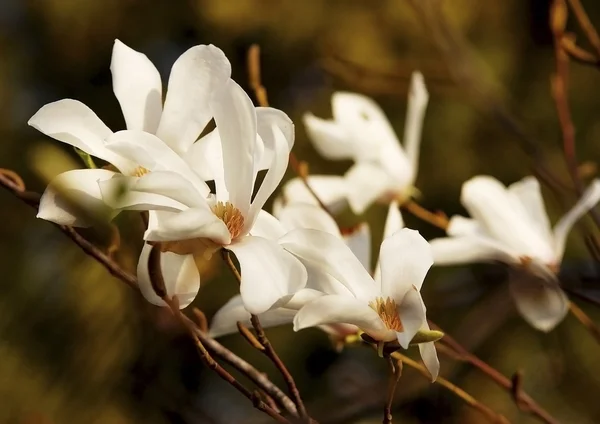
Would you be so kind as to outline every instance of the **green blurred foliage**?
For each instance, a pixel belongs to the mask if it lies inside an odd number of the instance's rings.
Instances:
[[[138,0],[2,0],[0,11],[0,166],[17,170],[31,189],[42,190],[49,178],[66,168],[77,166],[77,154],[27,127],[27,119],[45,103],[67,97],[84,101],[115,131],[125,126],[112,90],[109,69],[111,48],[115,37],[150,56],[166,80],[172,62],[191,44],[212,43],[223,49],[233,64],[234,79],[246,87],[245,52],[252,42],[262,45],[263,79],[272,105],[284,110],[296,121],[296,155],[310,164],[311,173],[335,174],[345,171],[350,163],[327,161],[317,155],[307,139],[300,117],[309,109],[321,117],[330,115],[329,97],[334,90],[353,90],[372,96],[381,104],[398,134],[402,134],[408,78],[415,68],[424,72],[430,95],[422,145],[418,184],[424,206],[451,214],[462,212],[458,199],[462,182],[475,174],[488,173],[508,183],[529,174],[529,162],[514,134],[452,81],[450,69],[457,64],[445,62],[435,49],[428,32],[404,0],[230,0],[146,1]],[[0,291],[0,421],[10,423],[265,422],[246,401],[203,369],[191,344],[165,312],[144,303],[137,294],[117,281],[49,224],[35,219],[35,211],[0,191],[0,262],[3,276]],[[600,422],[599,390],[600,348],[571,316],[551,334],[541,334],[526,326],[516,315],[501,274],[488,265],[457,269],[433,269],[425,287],[430,316],[508,376],[522,369],[525,389],[564,423]],[[560,133],[548,85],[554,62],[546,0],[488,2],[457,0],[442,4],[452,26],[473,46],[477,76],[503,100],[545,152],[551,168],[560,176],[566,175],[560,148]],[[289,327],[269,331],[275,346],[296,376],[310,409],[322,423],[378,422],[386,384],[385,365],[366,349],[352,348],[338,355],[318,330],[293,334]],[[400,384],[395,418],[404,423],[480,423],[483,418],[445,391],[406,368]],[[575,64],[571,68],[570,103],[577,131],[577,152],[581,161],[598,162],[599,98],[592,93],[600,81],[599,70]],[[535,422],[518,411],[510,397],[475,370],[444,359],[441,372],[515,423]],[[203,285],[197,303],[209,316],[235,292],[235,285],[218,261],[202,265]],[[123,240],[117,259],[133,272],[143,230],[136,214],[123,214],[118,220]],[[276,382],[283,383],[270,364],[235,335],[224,339],[225,344],[268,372]],[[363,217],[341,216],[342,223],[350,225],[364,219],[372,224],[374,245],[378,247],[386,208],[376,204]],[[586,257],[585,247],[575,231],[567,254],[576,266]],[[408,216],[407,224],[431,238],[441,233]],[[110,242],[105,228],[85,231],[103,247]],[[600,23],[600,6],[588,0],[585,5],[593,22]],[[552,218],[561,215],[560,205],[546,192]],[[597,322],[600,313],[585,307]],[[578,33],[575,21],[568,28]]]

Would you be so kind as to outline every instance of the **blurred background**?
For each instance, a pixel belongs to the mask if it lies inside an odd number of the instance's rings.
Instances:
[[[296,155],[310,164],[311,173],[332,174],[345,172],[350,162],[328,162],[318,156],[308,141],[300,118],[307,110],[324,117],[330,116],[330,95],[336,90],[356,91],[373,97],[384,109],[398,134],[402,134],[409,76],[414,69],[423,71],[431,97],[425,121],[418,182],[423,206],[449,214],[464,213],[458,201],[462,181],[484,172],[509,183],[530,174],[530,161],[514,128],[494,113],[495,104],[503,106],[542,153],[551,169],[566,180],[567,176],[560,148],[561,137],[548,81],[554,68],[552,36],[548,29],[549,0],[483,2],[476,0],[439,1],[452,29],[471,47],[472,62],[441,56],[426,27],[406,0],[232,0],[228,1],[204,0],[0,0],[0,167],[17,170],[31,190],[42,191],[50,178],[65,170],[82,166],[73,150],[27,127],[27,121],[43,104],[63,98],[75,98],[90,106],[112,130],[124,129],[124,120],[111,88],[110,57],[115,37],[148,56],[167,80],[172,62],[191,45],[212,43],[224,50],[232,63],[234,79],[248,89],[245,59],[252,42],[261,45],[263,79],[272,105],[287,112],[296,123]],[[0,190],[0,422],[31,424],[76,423],[261,423],[269,420],[254,410],[249,402],[203,367],[192,344],[166,312],[145,303],[139,295],[112,277],[49,223],[36,219],[34,210]],[[516,315],[501,267],[481,266],[433,269],[423,289],[429,316],[466,346],[508,376],[521,369],[525,389],[563,423],[600,423],[600,347],[571,315],[550,335],[534,331]],[[311,414],[322,423],[380,423],[387,384],[386,364],[365,346],[336,351],[325,334],[313,329],[294,334],[289,326],[268,331],[274,345],[295,376]],[[400,423],[481,423],[486,419],[445,390],[405,366],[393,417]],[[600,153],[600,98],[593,90],[600,86],[599,69],[573,63],[571,71],[570,101],[576,130],[578,159],[597,163]],[[518,410],[510,396],[471,367],[442,358],[442,374],[515,423],[534,423],[533,419]],[[235,291],[235,283],[217,259],[214,263],[201,263],[203,286],[195,304],[210,317]],[[143,229],[136,214],[120,214],[118,222],[123,240],[117,259],[134,272]],[[579,233],[573,231],[563,270],[577,280],[595,273]],[[271,365],[235,334],[222,340],[225,345],[268,373],[275,382],[283,383]],[[379,246],[386,206],[374,205],[362,218],[343,213],[339,221],[348,226],[366,219],[371,225],[374,246]],[[467,65],[478,81],[475,88],[453,82],[453,71]],[[406,223],[429,237],[441,236],[440,231],[409,216]],[[94,228],[84,233],[104,247],[111,238],[105,228]],[[553,220],[563,212],[560,202],[545,190],[548,209]],[[592,22],[600,25],[600,3],[585,1]],[[600,313],[584,301],[579,304],[598,323]],[[593,293],[593,278],[583,288]],[[577,23],[569,21],[568,29],[577,32]]]

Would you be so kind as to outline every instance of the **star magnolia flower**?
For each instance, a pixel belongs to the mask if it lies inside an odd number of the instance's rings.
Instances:
[[[370,231],[368,225],[362,224],[351,234],[343,237],[334,219],[319,207],[311,204],[303,203],[296,203],[284,207],[280,210],[278,216],[281,229],[274,236],[278,238],[288,230],[299,228],[307,228],[327,232],[338,238],[343,239],[367,270],[370,266]],[[295,294],[290,301],[280,307],[271,310],[259,315],[261,323],[264,328],[292,323],[295,313],[308,302],[329,292],[335,292],[330,286],[341,284],[327,275],[316,274],[309,266],[307,286]],[[211,322],[209,333],[213,338],[237,332],[237,321],[250,325],[250,314],[245,308],[240,296],[233,297],[216,313]],[[357,327],[350,325],[339,324],[320,326],[324,331],[340,337],[357,332]]]
[[[252,313],[259,314],[290,300],[293,294],[305,286],[307,277],[305,266],[270,238],[277,220],[261,208],[280,182],[286,170],[294,135],[292,122],[283,112],[268,108],[255,108],[246,93],[230,79],[209,104],[216,124],[214,135],[222,149],[222,164],[212,164],[217,194],[211,195],[207,185],[188,173],[184,162],[177,172],[156,171],[137,177],[117,176],[100,184],[104,199],[116,208],[157,211],[144,236],[147,242],[159,245],[162,251],[187,256],[198,254],[209,255],[221,248],[226,248],[235,254],[240,264],[242,277],[240,292],[246,309]],[[109,149],[138,160],[144,166],[168,160],[167,152],[149,149],[160,144],[156,136],[144,132],[121,131],[107,145]],[[254,197],[252,199],[258,170],[265,152],[271,152],[272,163]],[[113,196],[122,186],[126,186],[125,195],[118,197]]]
[[[531,325],[542,331],[550,331],[563,319],[568,310],[568,299],[559,286],[556,276],[562,260],[568,234],[574,223],[600,201],[600,180],[594,180],[581,198],[571,210],[561,218],[552,230],[545,208],[538,181],[532,176],[506,187],[491,176],[476,176],[462,185],[461,202],[473,219],[456,216],[451,219],[447,232],[450,237],[431,240],[436,265],[445,265],[492,261],[500,261],[519,268],[523,265],[530,275],[526,278],[522,275],[511,280],[511,288],[518,310]]]
[[[116,40],[113,48],[111,66],[114,92],[121,107],[128,129],[154,134],[175,153],[181,155],[191,149],[201,132],[212,117],[209,102],[214,92],[223,87],[231,75],[231,66],[223,52],[213,45],[200,45],[190,48],[177,59],[171,70],[166,98],[163,109],[161,79],[158,71],[147,57]],[[48,136],[78,148],[91,155],[108,162],[125,175],[139,175],[156,170],[141,166],[141,163],[121,153],[108,149],[106,144],[115,135],[89,107],[71,98],[44,105],[27,123]],[[115,173],[107,169],[87,169],[69,171],[58,175],[49,185],[40,202],[38,217],[64,225],[87,226],[92,223],[85,216],[99,212],[103,215],[110,214],[110,210],[103,203],[97,182],[111,178]]]
[[[332,98],[333,120],[320,119],[309,113],[304,118],[305,126],[314,146],[320,154],[329,159],[352,159],[355,163],[343,177],[327,176],[309,176],[308,181],[310,186],[325,204],[337,208],[345,200],[356,214],[362,214],[375,200],[381,200],[387,203],[392,199],[410,197],[417,174],[422,125],[428,100],[428,95],[422,74],[414,72],[411,79],[404,135],[404,146],[401,145],[383,111],[372,99],[358,94],[343,92],[336,92]],[[289,201],[302,201],[315,203],[314,198],[299,179],[293,179],[284,188],[284,200]]]
[[[383,342],[397,341],[405,350],[419,330],[429,330],[426,318],[426,309],[420,294],[420,290],[425,276],[433,261],[430,246],[416,230],[402,229],[383,241],[380,252],[380,279],[373,279],[347,246],[340,239],[325,232],[306,229],[300,229],[289,232],[279,242],[289,251],[299,257],[307,267],[312,267],[323,275],[329,275],[336,279],[340,284],[331,287],[330,293],[307,302],[295,315],[293,328],[297,331],[307,327],[340,323],[354,325],[376,340]],[[438,376],[439,364],[433,342],[418,344],[422,358],[433,379]]]

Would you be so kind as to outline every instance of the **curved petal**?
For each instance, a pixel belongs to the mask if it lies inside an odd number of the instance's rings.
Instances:
[[[579,201],[563,216],[555,226],[553,231],[554,235],[554,243],[557,260],[560,261],[563,256],[566,244],[567,236],[575,222],[596,205],[600,200],[600,180],[595,179],[586,190]]]
[[[428,102],[429,96],[424,80],[423,75],[419,72],[413,72],[411,78],[409,90],[408,101],[403,141],[407,157],[411,166],[412,174],[412,180],[416,179],[416,174],[418,169],[419,153],[423,123]]]
[[[114,43],[110,68],[112,73],[113,90],[121,107],[126,123],[127,129],[145,131],[151,133],[156,133],[162,112],[162,84],[159,72],[147,56],[132,49],[117,39]]]
[[[529,324],[540,331],[547,332],[551,331],[556,325],[562,321],[568,312],[569,306],[569,300],[557,283],[554,283],[528,275],[522,274],[510,278],[509,287],[516,304],[518,311]]]
[[[92,225],[95,219],[110,218],[112,211],[103,200],[98,181],[108,180],[114,176],[115,172],[103,169],[84,169],[68,171],[60,174],[51,181],[41,197],[37,217],[63,225],[83,227]]]
[[[198,137],[212,117],[212,112],[209,105],[214,95],[222,89],[227,82],[231,74],[231,65],[223,52],[218,48],[212,45],[198,45],[187,50],[176,60],[171,70],[163,113],[156,133],[159,138],[163,140],[175,151],[179,154],[185,153]]]
[[[305,287],[307,280],[307,271],[300,261],[286,251],[275,242],[260,237],[246,236],[226,247],[236,255],[240,264],[241,272],[240,292],[246,309],[252,314],[260,314],[287,303],[297,291]]]
[[[190,147],[184,156],[185,160],[192,169],[203,181],[220,180],[224,180],[223,169],[223,161],[221,141],[219,136],[219,132],[215,129],[198,140]]]
[[[432,250],[428,242],[415,230],[404,228],[382,242],[380,253],[381,281],[381,292],[384,297],[390,297],[398,303],[402,301],[406,293],[414,288],[420,290],[426,275],[433,262]]]
[[[422,360],[425,365],[431,376],[432,382],[436,380],[439,374],[440,364],[434,342],[428,342],[426,343],[421,343],[417,346],[419,346],[420,353]],[[426,320],[420,330],[431,330]]]
[[[383,239],[384,240],[391,236],[398,231],[404,227],[404,222],[400,210],[400,206],[396,200],[393,200],[390,204],[388,208],[388,212],[384,226]],[[374,279],[377,284],[381,287],[381,269],[380,262],[381,258],[379,257],[376,264],[374,272]]]
[[[203,239],[208,239],[214,242],[225,246],[231,242],[231,236],[225,224],[208,209],[191,208],[186,210],[172,214],[166,215],[157,222],[160,224],[148,229],[143,238],[148,241],[163,242],[184,242],[188,240]]]
[[[43,133],[53,138],[78,148],[91,155],[111,163],[124,173],[136,167],[133,163],[106,149],[105,140],[113,133],[88,106],[78,101],[70,99],[64,99],[45,105],[29,119],[28,124]]]
[[[344,178],[340,176],[320,175],[310,175],[306,181],[310,187],[324,204],[334,213],[341,211],[346,206],[347,184]],[[304,182],[298,176],[288,181],[283,188],[283,194],[284,200],[288,203],[302,202],[317,205],[319,204],[313,195],[307,188]]]
[[[284,236],[278,241],[284,248],[302,260],[308,266],[312,266],[318,271],[332,276],[347,287],[359,300],[367,303],[377,297],[379,293],[373,280],[367,271],[345,243],[340,239],[328,233],[310,229],[295,229]]]
[[[376,312],[365,302],[349,296],[335,295],[326,295],[310,302],[305,306],[299,310],[294,319],[294,331],[298,331],[305,328],[328,324],[348,324],[355,325],[371,336],[377,339],[388,338],[389,331]]]
[[[487,262],[495,260],[510,264],[518,263],[519,259],[517,252],[512,251],[493,240],[482,236],[460,236],[456,237],[437,238],[429,241],[432,251],[434,262],[437,265],[453,265],[482,262]]]
[[[355,146],[354,141],[345,130],[344,127],[334,121],[318,118],[311,113],[306,113],[303,117],[303,121],[308,135],[314,147],[320,155],[328,159],[347,159],[354,158]]]
[[[526,177],[519,181],[508,186],[508,194],[513,197],[515,201],[520,202],[530,219],[530,223],[544,238],[548,244],[552,244],[552,235],[550,223],[541,193],[540,185],[537,179],[533,177]]]
[[[229,193],[230,202],[240,210],[243,216],[247,216],[249,211],[254,179],[254,152],[256,147],[257,127],[255,110],[251,100],[239,85],[232,80],[228,80],[224,88],[211,104],[212,111],[221,141],[224,171],[224,181]]]
[[[397,339],[400,345],[405,349],[407,349],[411,341],[420,328],[422,328],[426,320],[426,308],[419,291],[415,288],[411,288],[404,297],[401,304],[398,307],[398,313],[402,323],[403,331],[397,333]]]
[[[278,109],[267,107],[256,107],[257,121],[257,131],[259,135],[264,143],[265,150],[259,159],[257,168],[255,166],[255,172],[266,169],[271,167],[276,144],[274,137],[274,132],[271,126],[276,126],[282,133],[287,143],[288,153],[292,149],[295,139],[295,130],[293,122],[286,113]]]
[[[284,227],[289,230],[300,228],[304,228],[324,231],[338,237],[342,237],[337,224],[331,216],[320,207],[312,204],[296,202],[297,203],[291,203],[281,208],[279,215],[279,220]]]
[[[127,158],[150,171],[168,171],[179,174],[193,184],[200,196],[205,197],[210,193],[209,187],[192,170],[185,161],[172,150],[160,139],[157,136],[141,131],[126,130],[117,132],[109,137],[106,144],[107,148]]]
[[[521,256],[528,256],[532,258],[538,258],[544,262],[554,262],[555,258],[553,246],[548,244],[542,235],[531,226],[529,217],[525,215],[524,207],[520,203],[516,203],[508,193],[507,189],[497,179],[487,176],[476,176],[462,185],[461,201],[472,217],[478,221],[492,238],[516,251]]]
[[[462,236],[483,235],[486,233],[482,227],[476,220],[458,215],[453,215],[449,221],[446,231],[449,236]]]
[[[349,234],[346,234],[342,237],[346,244],[368,272],[371,273],[371,237],[370,228],[367,223],[362,223]]]
[[[195,298],[198,293],[200,286],[200,276],[193,255],[179,255],[167,252],[160,255],[160,266],[164,282],[167,295],[177,298],[180,308],[182,309],[189,305]],[[151,245],[145,243],[139,258],[137,270],[140,291],[146,300],[151,303],[158,306],[166,306],[165,302],[157,296],[152,286],[148,269],[150,253],[152,249]]]
[[[357,214],[361,214],[375,201],[394,189],[393,183],[386,172],[379,166],[373,163],[358,163],[351,167],[344,177],[347,185],[347,199],[351,209]]]
[[[251,230],[251,235],[261,237],[272,240],[276,240],[285,234],[285,230],[281,222],[276,218],[274,216],[263,210],[260,210],[258,215]]]

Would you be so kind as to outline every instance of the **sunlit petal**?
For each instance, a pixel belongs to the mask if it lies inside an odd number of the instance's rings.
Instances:
[[[300,228],[306,228],[324,231],[336,236],[342,237],[337,224],[331,216],[320,207],[312,204],[296,202],[287,205],[282,208],[279,214],[279,220],[284,227],[289,230]]]

